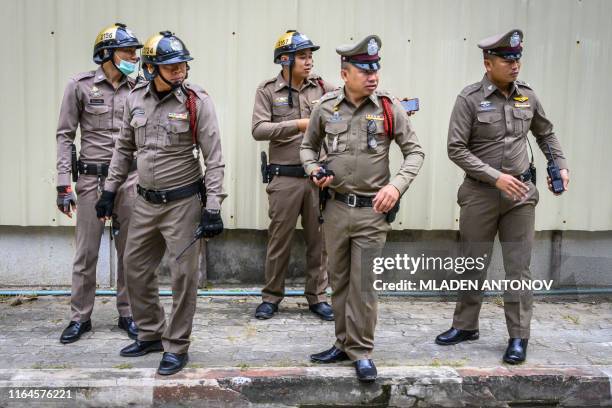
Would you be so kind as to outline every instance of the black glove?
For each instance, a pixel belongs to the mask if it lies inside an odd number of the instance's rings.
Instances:
[[[57,186],[57,198],[56,202],[58,209],[69,217],[73,217],[71,211],[76,208],[76,198],[74,194],[70,185],[66,186]]]
[[[200,238],[210,238],[215,236],[219,234],[223,231],[223,224],[222,219],[220,214],[220,210],[211,210],[203,209],[201,221],[196,231],[195,237]]]
[[[102,218],[111,217],[113,212],[114,205],[114,201],[116,194],[115,192],[111,192],[103,189],[101,196],[97,202],[95,206],[96,212],[98,218]]]

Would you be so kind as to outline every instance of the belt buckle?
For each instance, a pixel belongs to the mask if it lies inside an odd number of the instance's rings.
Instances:
[[[357,198],[355,194],[350,193],[350,194],[347,195],[348,200],[347,201],[347,205],[350,207],[355,208],[357,203]]]

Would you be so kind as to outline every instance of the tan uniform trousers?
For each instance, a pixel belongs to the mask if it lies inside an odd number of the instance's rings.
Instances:
[[[138,339],[144,341],[162,340],[164,351],[181,354],[188,351],[193,318],[196,306],[198,282],[200,245],[197,243],[184,253],[179,260],[175,261],[176,256],[188,245],[201,218],[202,205],[198,194],[190,197],[163,204],[153,204],[138,195],[135,201],[124,260],[125,264],[127,282],[130,288],[129,294],[134,320],[139,328]],[[173,296],[172,310],[167,325],[163,308],[159,301],[157,268],[167,248],[169,255]]]
[[[266,284],[262,291],[263,302],[278,303],[283,299],[285,288],[285,279],[288,268],[291,249],[297,220],[300,215],[306,243],[306,271],[305,296],[310,305],[326,301],[325,291],[328,284],[327,266],[323,230],[318,222],[319,214],[318,206],[319,198],[318,188],[306,178],[275,176],[266,188],[269,200],[269,216],[271,220],[268,232],[268,241],[265,274]]]
[[[536,186],[529,182],[528,198],[521,202],[515,202],[495,187],[466,178],[458,192],[458,203],[460,207],[460,231],[462,251],[463,256],[476,258],[486,256],[485,268],[468,270],[460,278],[479,281],[479,286],[485,279],[495,237],[498,232],[502,250],[505,278],[509,280],[531,280],[531,273],[529,268],[534,236],[535,207],[539,198]],[[532,313],[533,295],[532,291],[504,291],[504,308],[508,332],[511,338],[529,338]],[[483,297],[483,291],[460,291],[454,314],[453,327],[465,330],[478,330],[478,319]]]
[[[352,208],[341,202],[331,199],[327,203],[324,213],[324,226],[332,291],[332,302],[335,318],[336,347],[346,352],[352,361],[370,358],[374,347],[374,337],[377,320],[377,294],[373,286],[375,274],[372,269],[372,259],[380,255],[386,241],[387,234],[392,228],[385,220],[385,215],[376,213],[372,208]]]
[[[71,320],[83,322],[90,319],[94,307],[96,284],[96,269],[102,234],[104,233],[104,224],[96,216],[95,205],[98,199],[98,177],[91,175],[81,175],[76,184],[77,203],[76,220],[76,251],[73,265],[71,299]],[[123,317],[131,315],[123,264],[123,260],[131,212],[136,195],[135,186],[137,182],[137,172],[133,171],[118,190],[115,198],[114,209],[120,227],[118,235],[113,236],[117,253],[117,294],[116,299],[119,315]],[[99,182],[103,185],[104,179]]]

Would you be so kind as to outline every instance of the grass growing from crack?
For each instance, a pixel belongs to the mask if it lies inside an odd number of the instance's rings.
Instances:
[[[503,297],[498,295],[493,298],[493,303],[499,307],[504,307],[504,302]]]
[[[570,315],[565,315],[564,314],[563,319],[576,325],[580,324],[579,323],[579,318],[578,316]]]
[[[120,369],[129,369],[133,368],[133,365],[128,363],[123,363],[121,364],[120,364],[113,366],[113,368]]]
[[[33,369],[66,369],[71,368],[69,365],[65,364],[48,364],[36,363],[30,367]]]
[[[431,363],[430,366],[437,367],[445,366],[452,367],[462,367],[466,364],[466,360],[465,359],[457,360],[441,360],[437,358],[433,358]]]

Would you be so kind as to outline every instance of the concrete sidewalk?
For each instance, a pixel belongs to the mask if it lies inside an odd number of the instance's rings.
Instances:
[[[178,375],[165,379],[154,374],[161,354],[128,359],[118,356],[118,350],[131,342],[116,326],[115,298],[98,297],[92,318],[93,330],[76,343],[62,346],[58,339],[69,318],[68,298],[41,297],[15,305],[15,298],[2,298],[0,308],[0,406],[319,406],[536,406],[612,406],[610,393],[612,373],[612,303],[610,299],[591,302],[536,302],[527,362],[518,368],[506,365],[500,360],[508,339],[500,299],[488,299],[481,310],[481,340],[448,347],[436,346],[433,341],[435,336],[449,327],[454,304],[405,298],[381,298],[374,359],[379,367],[380,379],[373,385],[358,384],[350,364],[318,366],[308,362],[308,355],[330,347],[333,342],[333,323],[323,322],[310,313],[304,298],[287,298],[281,305],[281,312],[271,320],[261,322],[252,316],[260,298],[250,297],[200,297],[198,301],[188,368]],[[52,400],[16,399],[16,389],[32,388],[70,388],[71,399]],[[166,310],[170,310],[171,298],[163,298]]]

